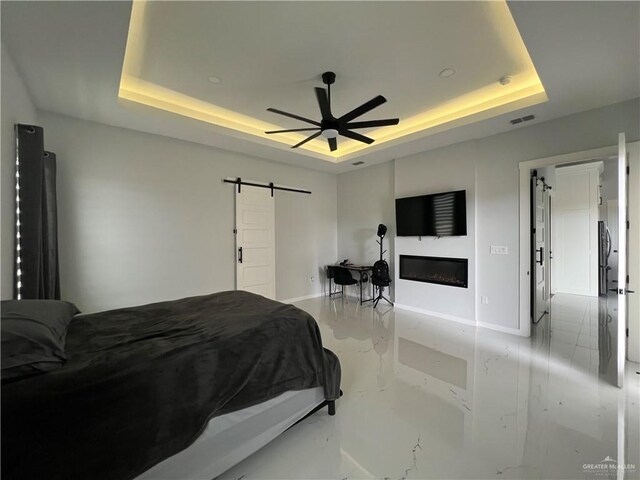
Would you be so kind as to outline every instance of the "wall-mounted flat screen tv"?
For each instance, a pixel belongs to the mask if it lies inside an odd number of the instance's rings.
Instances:
[[[466,207],[466,190],[449,192],[396,199],[396,236],[467,236]]]

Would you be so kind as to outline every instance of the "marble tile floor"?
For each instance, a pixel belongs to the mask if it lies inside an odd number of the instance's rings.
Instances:
[[[337,414],[331,418],[324,410],[305,420],[220,477],[226,479],[419,479],[435,478],[496,479],[537,478],[551,479],[640,478],[640,374],[640,365],[628,363],[624,390],[611,384],[611,348],[606,338],[612,324],[598,299],[557,294],[552,301],[552,315],[534,327],[532,338],[523,338],[379,305],[378,309],[326,298],[311,299],[295,304],[317,318],[325,346],[336,353],[342,363],[344,396],[337,402]],[[612,460],[636,467],[617,471]],[[606,470],[590,468],[591,464],[603,464]]]

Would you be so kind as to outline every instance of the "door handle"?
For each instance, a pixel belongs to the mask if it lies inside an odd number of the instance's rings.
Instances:
[[[536,259],[536,262],[540,264],[542,266],[544,262],[544,248],[542,247],[538,248],[540,249],[536,249],[536,253],[539,253],[539,259]]]
[[[621,295],[632,293],[635,293],[635,291],[624,289],[619,289],[615,288],[613,289],[609,289],[609,291],[615,292]]]
[[[243,249],[244,248],[240,247],[238,249],[238,263],[243,263]]]

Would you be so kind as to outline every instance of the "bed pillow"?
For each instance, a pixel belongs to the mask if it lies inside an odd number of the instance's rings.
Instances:
[[[53,370],[63,365],[66,359],[65,350],[65,342],[67,330],[71,320],[79,311],[72,303],[54,300],[10,300],[0,302],[1,322],[1,365],[3,382]]]

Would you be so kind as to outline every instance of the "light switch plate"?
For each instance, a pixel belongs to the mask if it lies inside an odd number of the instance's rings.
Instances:
[[[508,253],[508,247],[504,246],[498,246],[492,245],[490,248],[490,253],[492,254],[507,255]]]

